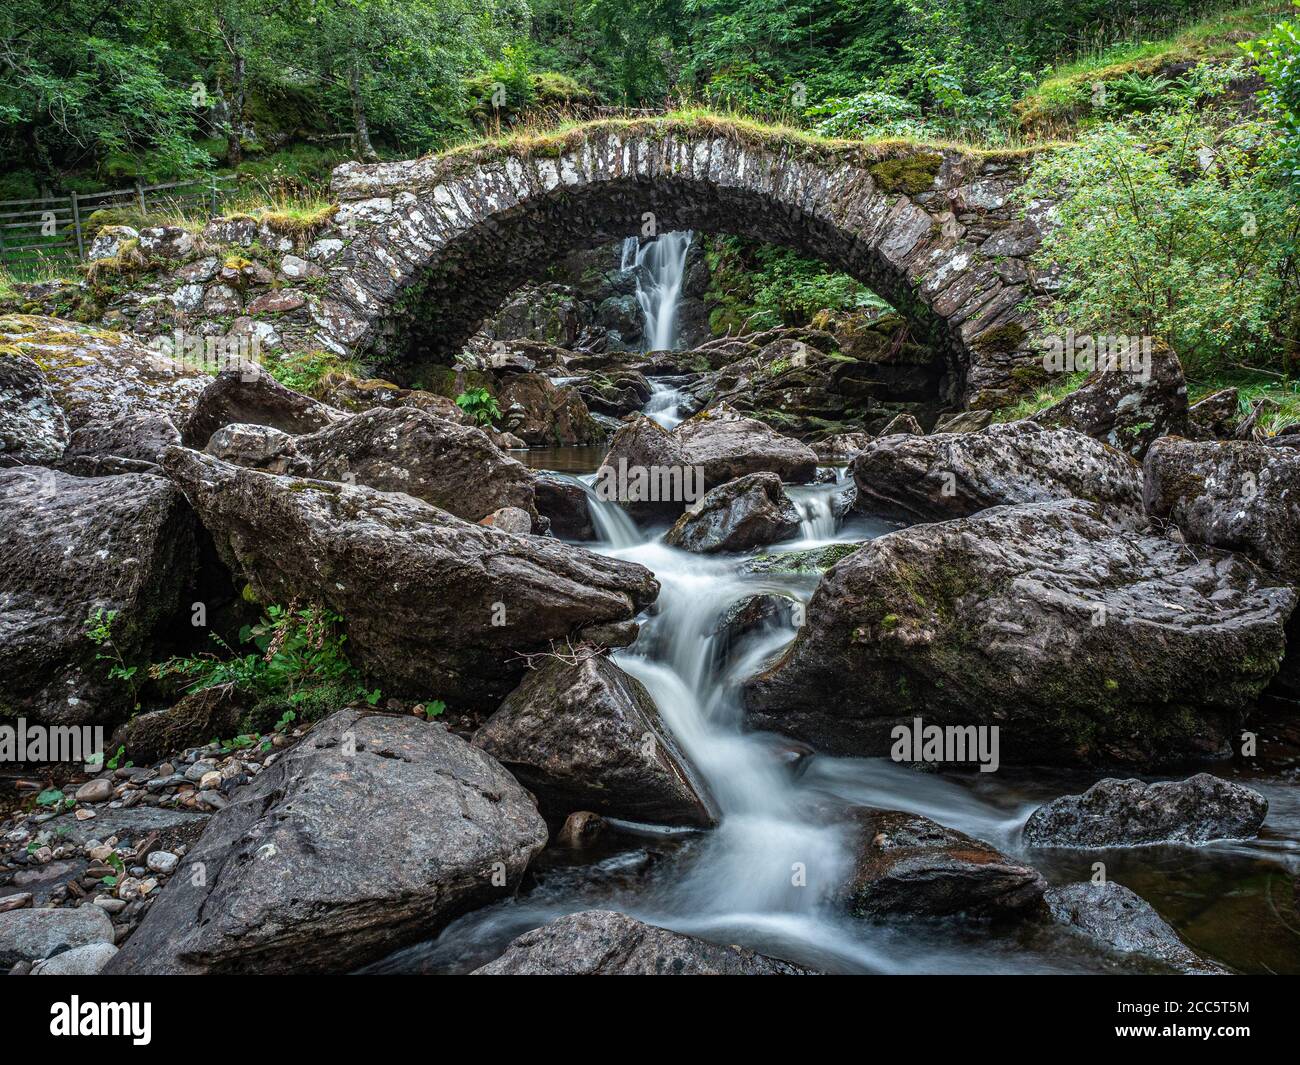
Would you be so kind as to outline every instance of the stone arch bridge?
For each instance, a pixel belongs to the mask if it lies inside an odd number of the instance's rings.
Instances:
[[[664,120],[594,123],[551,135],[467,149],[405,162],[341,165],[333,174],[332,191],[341,204],[335,223],[347,245],[329,261],[321,299],[313,301],[316,345],[366,357],[398,378],[403,363],[451,355],[512,292],[566,253],[639,233],[649,217],[661,232],[677,229],[730,233],[792,248],[856,277],[894,305],[910,322],[915,334],[946,352],[957,386],[952,400],[974,407],[996,406],[1041,372],[1034,313],[1052,280],[1036,273],[1030,258],[1039,245],[1047,204],[1021,205],[1015,196],[1028,162],[1023,153],[995,153],[894,144],[824,143],[718,123]]]

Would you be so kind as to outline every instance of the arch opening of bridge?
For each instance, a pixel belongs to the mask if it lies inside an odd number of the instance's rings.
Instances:
[[[727,233],[788,247],[852,276],[886,299],[909,321],[914,337],[946,353],[954,405],[993,406],[1016,392],[1038,363],[1035,306],[1046,288],[1029,259],[1040,243],[1043,209],[1025,211],[1014,201],[1024,164],[1013,157],[896,145],[887,147],[738,135],[734,130],[662,121],[589,125],[559,134],[551,141],[496,145],[403,163],[346,164],[335,171],[333,187],[342,203],[337,222],[351,242],[331,265],[317,320],[321,346],[363,356],[399,380],[423,362],[449,362],[478,327],[520,286],[537,278],[565,254],[654,230]]]

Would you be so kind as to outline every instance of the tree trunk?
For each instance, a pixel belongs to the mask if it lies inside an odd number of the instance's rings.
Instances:
[[[356,146],[359,157],[365,162],[377,162],[379,158],[370,140],[365,109],[360,90],[360,74],[358,64],[354,63],[350,66],[348,82],[353,114]]]

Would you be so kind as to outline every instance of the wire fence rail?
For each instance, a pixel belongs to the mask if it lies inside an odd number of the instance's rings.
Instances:
[[[85,259],[95,237],[86,223],[97,210],[122,209],[137,212],[141,215],[177,213],[195,214],[206,210],[208,217],[215,217],[232,193],[235,180],[233,174],[153,185],[135,184],[130,187],[87,193],[72,192],[31,199],[0,200],[0,264],[16,276],[39,273],[42,269]]]

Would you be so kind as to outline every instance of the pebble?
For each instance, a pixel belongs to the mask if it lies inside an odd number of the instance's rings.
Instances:
[[[75,810],[75,819],[82,821],[92,819],[96,816],[95,811],[82,807],[80,807]]]
[[[187,768],[184,773],[185,779],[194,782],[198,782],[206,775],[217,770],[214,762],[201,760],[194,763]]]
[[[179,856],[167,851],[153,851],[147,856],[146,863],[149,870],[164,875],[169,875],[174,872],[179,862]]]
[[[208,790],[217,788],[222,782],[222,777],[220,773],[215,771],[209,771],[202,776],[199,780],[199,786],[200,790]]]
[[[108,778],[96,778],[81,785],[75,792],[75,798],[77,802],[96,803],[108,801],[113,795],[113,781]]]
[[[126,908],[127,903],[125,901],[105,895],[100,895],[93,900],[93,904],[104,910],[110,914],[115,914],[119,913]]]
[[[169,774],[151,780],[146,784],[146,788],[151,792],[157,792],[180,784],[185,782],[185,777],[181,774]]]
[[[10,895],[0,897],[0,912],[5,912],[30,906],[32,902],[32,894],[28,892],[21,892]]]

